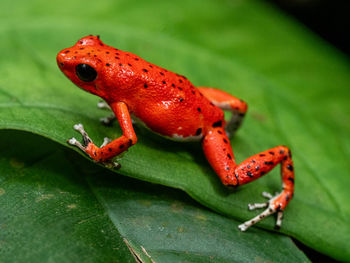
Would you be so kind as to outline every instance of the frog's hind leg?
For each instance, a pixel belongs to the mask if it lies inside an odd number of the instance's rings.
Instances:
[[[228,136],[232,137],[236,131],[240,126],[247,110],[247,105],[244,101],[233,96],[223,91],[217,89],[206,87],[198,87],[199,91],[216,106],[224,110],[231,111],[232,113],[231,119],[226,123],[225,129]]]
[[[281,164],[282,192],[275,195],[275,196],[265,193],[264,196],[269,198],[268,202],[260,204],[251,204],[247,207],[251,210],[261,208],[267,209],[252,219],[240,225],[239,229],[243,231],[260,221],[264,218],[272,214],[277,213],[277,217],[276,228],[280,227],[284,209],[292,198],[294,191],[294,174],[293,163],[290,151],[286,146],[278,146],[250,157],[239,164],[236,164],[233,152],[227,136],[223,128],[218,127],[212,129],[207,132],[202,142],[202,146],[207,159],[221,180],[224,185],[236,187],[253,181],[266,174],[279,164]]]

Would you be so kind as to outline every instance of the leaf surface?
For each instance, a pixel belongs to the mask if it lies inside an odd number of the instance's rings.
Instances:
[[[315,249],[340,260],[350,260],[350,251],[347,245],[350,237],[349,208],[347,202],[350,197],[348,177],[350,152],[349,129],[350,106],[348,102],[350,78],[348,61],[308,31],[270,7],[257,1],[186,1],[174,3],[163,1],[132,2],[128,1],[101,1],[87,5],[79,1],[64,1],[49,4],[40,0],[13,5],[11,1],[4,1],[1,13],[1,32],[5,36],[1,43],[3,53],[0,59],[0,128],[24,130],[39,134],[65,145],[66,139],[76,135],[71,127],[76,123],[82,122],[92,138],[100,145],[104,136],[115,138],[121,135],[119,127],[108,128],[100,126],[98,119],[106,114],[95,107],[98,99],[73,86],[59,71],[55,63],[55,55],[61,49],[74,44],[77,39],[87,34],[101,34],[105,43],[133,52],[156,64],[185,75],[196,85],[219,87],[247,101],[250,108],[243,127],[231,142],[238,161],[277,145],[284,144],[292,148],[296,172],[296,188],[295,197],[286,211],[281,232],[292,236]],[[181,189],[206,206],[241,221],[250,218],[254,215],[246,210],[247,203],[264,201],[260,195],[261,191],[280,192],[281,184],[277,169],[264,177],[235,191],[230,191],[224,188],[205,160],[198,144],[177,144],[154,136],[141,128],[136,128],[139,141],[120,161],[122,168],[119,172],[132,177]],[[271,230],[275,221],[272,217],[258,225]]]
[[[196,203],[180,191],[119,176],[103,168],[94,165],[77,154],[48,140],[33,134],[13,131],[0,131],[1,156],[0,163],[0,221],[1,225],[0,238],[0,262],[135,262],[133,255],[141,262],[249,262],[257,261],[309,262],[305,255],[297,248],[290,238],[256,229],[245,235],[237,229],[238,222],[217,214]]]

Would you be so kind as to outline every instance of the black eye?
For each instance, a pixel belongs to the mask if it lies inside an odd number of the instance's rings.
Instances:
[[[76,74],[80,80],[87,82],[90,82],[95,80],[97,76],[97,73],[95,69],[90,66],[86,64],[79,64],[75,67],[76,73]]]

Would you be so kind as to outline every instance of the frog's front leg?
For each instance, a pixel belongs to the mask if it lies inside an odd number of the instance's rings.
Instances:
[[[111,107],[115,115],[118,120],[123,132],[122,136],[110,142],[106,137],[103,144],[99,147],[96,146],[88,135],[83,128],[82,124],[75,125],[74,128],[82,134],[85,146],[80,143],[74,138],[68,140],[69,143],[78,147],[89,155],[93,159],[97,162],[103,163],[109,166],[112,158],[127,150],[131,146],[137,142],[137,138],[133,128],[129,112],[126,104],[122,102],[117,102],[119,103],[112,104]]]
[[[225,128],[226,134],[227,132],[228,137],[232,137],[236,131],[240,126],[247,110],[247,104],[242,100],[237,98],[226,92],[217,89],[206,87],[198,87],[199,91],[209,100],[216,106],[222,109],[222,110],[231,111],[232,115],[230,120],[226,123]]]
[[[223,128],[217,127],[208,131],[203,140],[202,144],[205,155],[214,170],[220,178],[224,185],[236,187],[253,181],[266,174],[273,169],[276,165],[281,164],[282,188],[282,192],[273,196],[266,193],[264,195],[271,199],[266,203],[249,205],[249,210],[266,207],[266,210],[261,213],[257,216],[239,226],[240,230],[244,231],[264,218],[272,214],[277,213],[277,218],[276,227],[280,227],[282,219],[283,211],[293,196],[294,192],[294,174],[293,163],[290,150],[284,146],[278,146],[250,157],[241,163],[237,165],[235,161],[232,149],[227,136]]]

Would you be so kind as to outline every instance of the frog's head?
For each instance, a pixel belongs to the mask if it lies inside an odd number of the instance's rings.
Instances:
[[[75,84],[79,87],[87,91],[103,98],[106,92],[106,84],[111,76],[111,71],[106,66],[110,65],[103,60],[106,53],[109,53],[112,48],[104,44],[99,38],[99,36],[94,36],[90,35],[81,39],[72,47],[64,49],[57,54],[57,63],[61,71]]]

